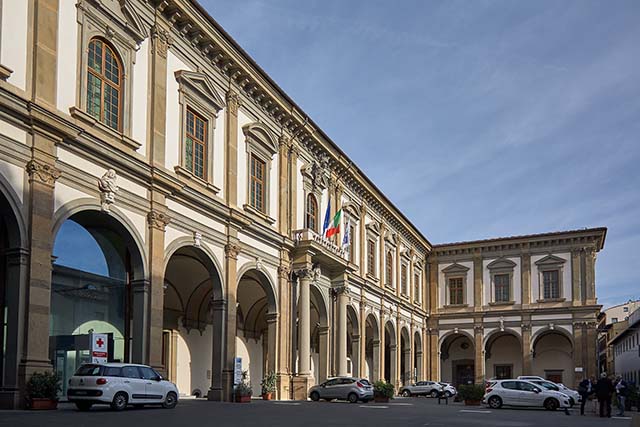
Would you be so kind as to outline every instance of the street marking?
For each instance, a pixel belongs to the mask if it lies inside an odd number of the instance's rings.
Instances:
[[[294,402],[290,403],[286,402],[276,402],[272,403],[275,405],[279,405],[296,406],[301,405],[301,403],[299,402]]]
[[[460,412],[473,413],[491,413],[491,411],[487,410],[460,410]]]
[[[613,416],[612,419],[622,419],[627,420],[631,419],[631,417],[627,417]]]
[[[364,405],[360,405],[361,408],[378,409],[387,409],[390,407],[386,406],[378,406]]]
[[[411,403],[392,403],[389,405],[396,406],[413,406],[413,404]]]

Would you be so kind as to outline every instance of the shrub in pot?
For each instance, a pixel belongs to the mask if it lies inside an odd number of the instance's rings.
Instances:
[[[458,390],[459,398],[465,401],[465,405],[480,405],[480,404],[485,393],[485,389],[483,385],[470,384],[468,385],[461,385]]]
[[[234,393],[235,397],[235,401],[241,403],[248,403],[251,401],[252,391],[250,384],[248,380],[248,371],[243,371],[240,383],[235,386]]]
[[[276,391],[276,382],[277,378],[275,372],[269,372],[263,379],[261,383],[261,390],[262,396],[264,400],[272,400],[273,395]]]
[[[394,389],[395,389],[394,385],[383,380],[378,380],[373,384],[374,390],[374,400],[377,402],[388,402],[390,398],[393,398],[394,394]]]
[[[27,406],[31,409],[56,409],[58,401],[58,394],[61,390],[60,376],[54,372],[45,372],[36,372],[31,376],[26,385],[26,394]]]

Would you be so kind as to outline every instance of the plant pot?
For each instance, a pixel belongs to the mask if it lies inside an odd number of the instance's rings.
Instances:
[[[234,400],[238,403],[250,403],[251,401],[251,396],[236,396],[236,400]]]
[[[374,401],[378,403],[388,403],[389,401],[389,397],[383,396],[374,396]]]
[[[479,400],[465,399],[464,402],[466,406],[477,406],[481,405],[481,400]]]
[[[58,401],[53,399],[45,398],[32,398],[29,405],[30,409],[35,410],[53,410],[57,409]]]
[[[268,393],[264,393],[262,396],[263,400],[272,400],[272,393],[270,392]]]

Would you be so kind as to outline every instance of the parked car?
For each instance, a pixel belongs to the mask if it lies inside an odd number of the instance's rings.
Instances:
[[[439,382],[446,397],[451,397],[456,395],[457,394],[457,390],[452,384],[443,382]]]
[[[442,386],[438,383],[433,381],[420,381],[410,385],[405,386],[400,389],[400,393],[403,397],[418,396],[426,396],[437,397],[438,393],[442,390]]]
[[[568,396],[560,392],[546,389],[529,381],[508,379],[510,380],[499,380],[490,382],[485,392],[482,402],[489,405],[492,409],[498,409],[504,406],[518,406],[543,407],[548,410],[555,410],[559,408],[570,408]]]
[[[366,403],[374,397],[373,387],[367,379],[348,377],[341,377],[331,379],[310,388],[309,393],[310,400],[317,401],[321,399],[328,400],[338,399],[342,400],[346,400],[351,403],[355,403],[361,401]]]
[[[523,376],[519,376],[518,379],[526,380],[531,381],[548,389],[561,392],[561,393],[566,394],[569,398],[571,406],[581,402],[581,396],[578,392],[567,387],[561,383],[555,383],[551,381],[540,378],[542,377]]]
[[[142,406],[149,404],[159,404],[168,409],[174,408],[178,402],[178,390],[175,384],[162,378],[160,374],[150,367],[145,365],[114,363],[105,364],[83,364],[68,381],[67,397],[69,401],[74,403],[80,411],[89,410],[93,404],[109,404],[113,410],[119,411],[125,409],[127,405]]]

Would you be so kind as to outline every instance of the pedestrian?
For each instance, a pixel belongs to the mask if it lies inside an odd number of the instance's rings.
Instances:
[[[614,385],[610,378],[608,378],[607,374],[603,372],[600,378],[597,382],[595,386],[595,391],[599,404],[599,413],[600,417],[605,417],[605,408],[606,410],[606,417],[611,418],[611,401],[614,390]]]
[[[581,397],[581,401],[580,414],[584,415],[585,404],[594,391],[595,382],[595,378],[593,376],[589,379],[585,378],[579,383],[578,390]]]
[[[615,383],[615,389],[617,400],[618,408],[618,412],[617,416],[624,416],[625,404],[625,399],[628,394],[628,386],[626,382],[619,376],[618,376]]]

